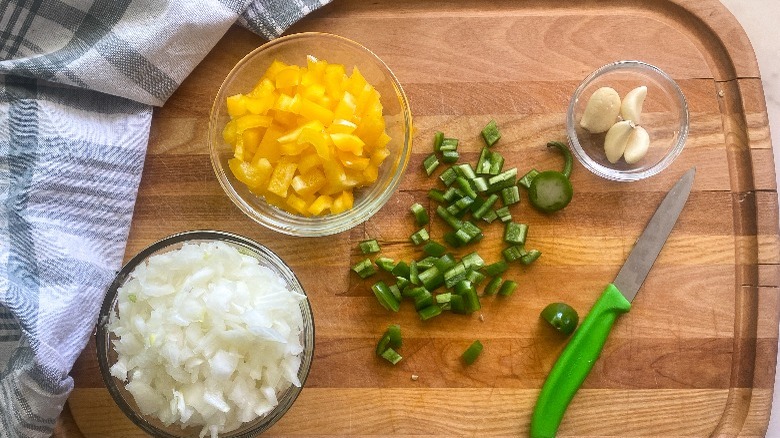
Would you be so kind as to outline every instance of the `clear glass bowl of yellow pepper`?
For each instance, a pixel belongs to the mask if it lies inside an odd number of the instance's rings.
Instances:
[[[248,216],[263,226],[288,235],[309,237],[330,235],[345,231],[367,220],[385,204],[397,188],[410,157],[412,128],[411,114],[407,99],[399,82],[384,62],[368,49],[347,38],[325,33],[298,33],[273,40],[250,53],[233,68],[224,81],[215,99],[210,115],[209,140],[212,163],[219,182],[231,200]]]

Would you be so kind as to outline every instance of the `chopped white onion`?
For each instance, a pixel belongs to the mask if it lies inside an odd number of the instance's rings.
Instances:
[[[155,416],[166,425],[177,423],[183,427],[202,426],[200,436],[216,436],[269,413],[278,403],[277,394],[292,385],[301,386],[298,376],[303,348],[300,339],[303,326],[299,303],[305,296],[289,289],[279,274],[259,264],[257,260],[222,242],[185,243],[179,250],[151,257],[132,272],[129,279],[118,291],[118,313],[113,314],[108,328],[117,337],[112,343],[119,359],[110,368],[111,375],[123,381],[143,414]]]

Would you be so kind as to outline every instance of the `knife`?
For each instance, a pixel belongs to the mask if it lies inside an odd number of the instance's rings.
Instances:
[[[567,407],[600,355],[608,335],[614,323],[619,316],[629,311],[633,300],[653,265],[686,202],[692,187],[696,168],[690,168],[666,195],[640,236],[614,281],[607,286],[565,348],[554,365],[541,390],[531,420],[531,438],[554,438]]]

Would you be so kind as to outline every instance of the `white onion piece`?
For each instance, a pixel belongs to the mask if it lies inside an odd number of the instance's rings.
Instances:
[[[221,242],[185,244],[178,250],[151,257],[132,272],[129,279],[118,291],[119,314],[113,313],[109,329],[117,338],[112,342],[119,358],[110,368],[111,375],[123,381],[143,414],[155,416],[166,425],[177,423],[183,427],[202,426],[200,437],[211,436],[237,429],[242,424],[267,414],[278,404],[277,394],[292,385],[301,386],[298,376],[303,348],[300,340],[303,324],[299,303],[305,296],[289,289],[281,276],[229,245]]]

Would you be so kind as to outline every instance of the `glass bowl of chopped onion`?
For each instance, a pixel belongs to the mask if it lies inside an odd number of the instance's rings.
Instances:
[[[567,114],[567,130],[569,145],[577,159],[591,172],[605,179],[627,182],[640,180],[657,174],[669,166],[681,153],[687,138],[689,126],[689,117],[686,99],[677,83],[666,73],[656,66],[640,61],[627,60],[614,62],[598,69],[585,78],[575,91],[571,99]]]
[[[299,394],[309,373],[314,350],[314,324],[310,304],[300,283],[289,267],[269,249],[247,238],[219,231],[191,231],[170,236],[151,245],[132,258],[117,275],[107,292],[97,325],[97,356],[102,377],[113,399],[130,420],[145,432],[157,437],[252,437],[268,429],[287,412]]]
[[[307,237],[331,235],[345,231],[369,219],[388,201],[398,187],[410,157],[412,138],[412,118],[407,98],[398,80],[389,68],[377,55],[355,41],[332,34],[308,32],[288,35],[271,41],[248,54],[228,73],[215,98],[210,115],[209,140],[211,159],[217,178],[227,195],[242,212],[261,225],[284,234]]]

